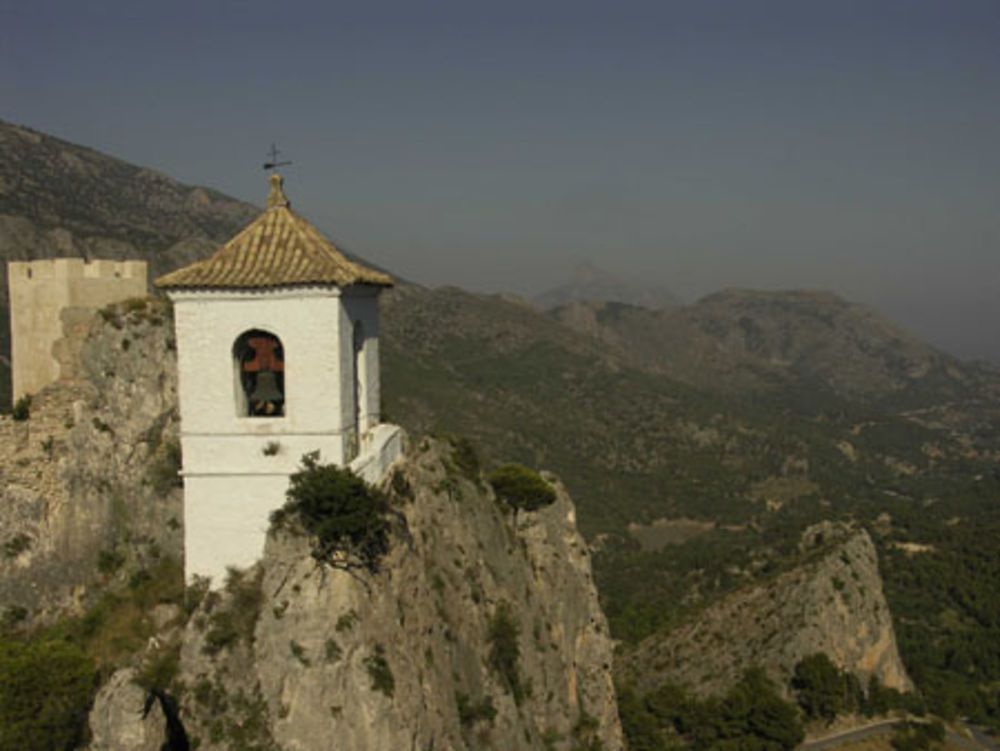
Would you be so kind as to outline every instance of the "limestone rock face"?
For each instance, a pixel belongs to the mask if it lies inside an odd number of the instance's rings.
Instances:
[[[554,505],[534,513],[505,514],[487,489],[453,469],[446,445],[425,439],[399,469],[395,486],[412,490],[394,494],[398,516],[391,547],[377,574],[321,567],[309,554],[308,541],[285,532],[272,532],[263,561],[217,603],[211,594],[192,618],[184,638],[180,680],[188,687],[180,713],[190,738],[207,751],[227,748],[338,749],[353,751],[392,749],[516,749],[623,748],[611,673],[612,645],[594,588],[586,546],[575,528],[574,507],[560,484]],[[517,623],[519,655],[516,663],[523,692],[519,704],[491,664],[491,625],[503,610]],[[235,602],[254,602],[247,592],[259,580],[261,600],[252,635],[209,655],[226,615]]]
[[[42,621],[85,605],[96,589],[152,558],[168,555],[180,560],[183,551],[182,500],[176,471],[180,465],[177,444],[176,385],[170,308],[163,302],[149,300],[120,304],[88,320],[89,336],[70,335],[77,363],[71,379],[48,386],[33,398],[29,419],[18,422],[7,416],[0,418],[0,543],[0,602],[4,607],[23,608],[28,618]],[[74,318],[73,329],[85,324]]]
[[[798,660],[821,651],[841,668],[856,674],[864,687],[874,675],[886,686],[903,691],[913,688],[898,653],[891,617],[883,594],[875,547],[866,531],[826,522],[808,529],[801,543],[806,562],[766,583],[739,590],[712,605],[692,621],[663,636],[657,635],[645,639],[623,664],[623,674],[647,690],[664,681],[682,684],[703,695],[723,692],[736,681],[744,670],[755,665],[764,666],[782,687],[789,681]]]
[[[90,725],[92,736],[88,751],[160,751],[165,739],[165,730],[166,719],[158,703],[154,701],[147,703],[147,692],[134,683],[135,670],[130,668],[117,671],[96,695],[90,715]]]

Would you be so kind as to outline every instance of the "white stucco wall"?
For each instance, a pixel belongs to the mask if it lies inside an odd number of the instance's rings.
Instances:
[[[341,374],[352,364],[341,357],[340,294],[336,288],[254,293],[204,292],[171,294],[175,307],[182,431],[184,437],[201,436],[223,439],[236,436],[337,435],[343,433]],[[237,414],[237,382],[234,376],[233,347],[240,335],[254,328],[269,332],[280,338],[284,352],[285,392],[285,415],[278,418],[247,417]],[[253,471],[259,457],[247,455],[244,470]],[[335,453],[323,459],[340,463],[343,454]]]
[[[263,552],[271,512],[284,503],[288,480],[287,474],[272,475],[222,475],[185,478],[185,574],[189,581],[196,575],[210,577],[214,588],[224,585],[228,567],[246,568],[256,562]]]
[[[358,447],[375,447],[398,454],[399,441],[373,440],[371,436],[356,437],[354,324],[360,320],[365,336],[360,356],[365,383],[357,389],[364,397],[361,414],[362,432],[376,426],[380,409],[377,288],[313,287],[257,292],[222,291],[169,293],[175,305],[185,500],[187,576],[212,576],[218,585],[224,580],[226,565],[247,566],[261,555],[270,512],[284,504],[289,475],[296,470],[304,453],[320,451],[320,461],[344,465],[354,458]],[[285,415],[275,418],[242,416],[237,410],[239,385],[234,370],[233,345],[240,336],[253,328],[272,333],[280,339],[284,355]],[[366,479],[377,483],[389,461],[364,461]]]
[[[383,423],[368,431],[363,440],[360,455],[350,463],[349,467],[357,475],[370,484],[375,484],[385,477],[393,462],[403,454],[403,431],[399,426]]]
[[[346,319],[344,324],[351,333],[350,342],[345,341],[351,350],[350,356],[345,352],[344,356],[353,358],[355,365],[363,376],[360,391],[361,402],[360,409],[360,431],[363,433],[378,424],[380,419],[380,383],[378,339],[379,335],[379,323],[376,293],[369,288],[344,296],[343,314]],[[361,326],[364,336],[360,358],[354,356],[353,328],[358,322]],[[354,420],[350,410],[346,416],[350,420]],[[345,387],[351,387],[349,382]]]

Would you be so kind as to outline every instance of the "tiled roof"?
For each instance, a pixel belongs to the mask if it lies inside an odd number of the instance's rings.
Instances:
[[[153,283],[160,288],[265,288],[311,284],[334,284],[340,286],[359,284],[391,286],[393,281],[388,275],[349,260],[306,220],[292,211],[282,189],[282,178],[273,173],[270,177],[271,189],[266,210],[210,257],[159,277]]]

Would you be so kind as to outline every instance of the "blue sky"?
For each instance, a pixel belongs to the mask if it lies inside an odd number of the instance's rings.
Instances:
[[[915,332],[961,355],[1000,358],[1000,206],[1000,2],[903,0],[620,2],[203,2],[0,2],[0,117],[259,203],[267,193],[260,166],[272,139],[295,164],[284,172],[293,205],[341,244],[417,282],[531,294],[561,282],[584,259],[629,278],[664,285],[689,301],[723,287],[826,288],[881,309]]]

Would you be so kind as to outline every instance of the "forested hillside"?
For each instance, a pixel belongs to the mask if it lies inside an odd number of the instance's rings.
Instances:
[[[492,462],[512,459],[558,472],[579,501],[581,527],[597,546],[596,575],[614,635],[629,643],[684,622],[724,593],[797,564],[800,532],[820,519],[848,519],[868,529],[876,543],[905,663],[934,708],[980,717],[997,716],[997,613],[993,604],[1000,601],[995,533],[1000,523],[1000,452],[996,369],[962,362],[896,334],[891,324],[828,295],[815,297],[819,311],[809,312],[810,296],[750,295],[750,308],[766,308],[770,323],[783,326],[783,348],[797,354],[786,362],[741,347],[713,348],[697,377],[670,377],[650,351],[642,362],[622,345],[609,345],[607,332],[566,327],[513,302],[449,289],[433,291],[410,288],[395,292],[385,307],[384,390],[389,417],[411,428],[467,434]],[[801,317],[822,317],[831,306],[837,312],[820,333],[799,325]],[[663,332],[680,353],[685,329]],[[833,366],[838,358],[855,365],[847,376]],[[687,315],[709,321],[709,314],[695,306]],[[847,335],[838,327],[837,318],[853,321]],[[666,315],[630,310],[627,315],[649,317]],[[718,335],[724,320],[704,326]],[[861,346],[882,339],[881,347]]]

